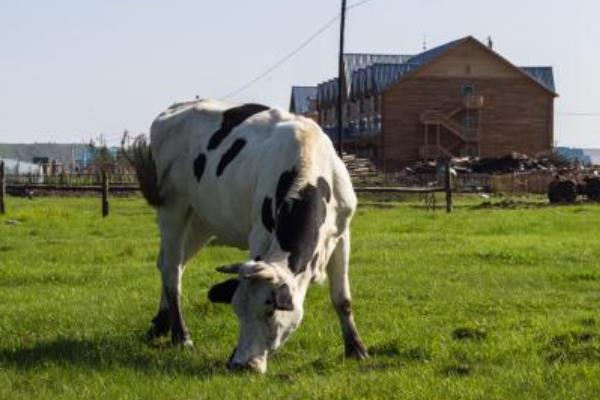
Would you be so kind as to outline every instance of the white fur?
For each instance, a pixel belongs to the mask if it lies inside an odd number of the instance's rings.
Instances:
[[[240,320],[240,340],[232,362],[247,365],[264,373],[267,353],[281,345],[301,322],[305,293],[311,281],[324,281],[331,254],[338,248],[345,254],[349,254],[349,241],[339,239],[348,236],[349,224],[357,203],[350,179],[343,163],[338,157],[330,140],[313,121],[278,109],[271,109],[254,115],[238,126],[213,151],[207,151],[207,144],[213,133],[219,129],[224,111],[236,105],[215,101],[200,100],[175,104],[156,118],[151,129],[151,145],[164,204],[158,210],[162,241],[159,263],[165,287],[180,292],[181,276],[186,261],[214,236],[223,243],[250,250],[250,259],[260,255],[264,267],[273,269],[272,278],[258,281],[244,278],[233,300],[234,308]],[[330,185],[332,194],[325,223],[321,226],[317,250],[319,254],[318,266],[314,272],[310,267],[295,277],[287,267],[287,253],[281,250],[274,234],[266,230],[262,222],[262,206],[265,195],[275,200],[275,189],[281,173],[296,167],[299,176],[287,198],[294,198],[306,183],[314,184],[322,176]],[[291,286],[295,311],[276,311],[267,323],[254,315],[262,313],[264,297],[275,287],[284,283]],[[343,265],[335,265],[327,270],[332,281],[332,299],[336,305],[351,298],[347,278],[347,257],[337,257]],[[247,140],[245,147],[226,168],[222,176],[217,177],[215,171],[222,156],[237,137]],[[193,164],[199,153],[206,154],[207,161],[199,183],[194,175]],[[164,298],[160,307],[166,307]]]

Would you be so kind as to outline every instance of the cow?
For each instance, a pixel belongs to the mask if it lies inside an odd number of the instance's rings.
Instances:
[[[145,199],[156,208],[160,235],[160,249],[157,264],[162,280],[162,291],[158,312],[152,320],[148,335],[153,338],[171,334],[172,343],[185,346],[193,345],[185,325],[180,303],[181,282],[186,262],[213,238],[227,245],[249,250],[249,260],[217,268],[221,273],[232,274],[232,278],[213,286],[208,293],[209,300],[218,303],[231,303],[239,321],[239,340],[227,364],[228,368],[266,372],[268,353],[279,348],[298,327],[303,317],[303,305],[309,284],[329,279],[331,300],[340,320],[346,356],[362,359],[369,357],[353,320],[348,273],[350,249],[350,222],[358,203],[345,165],[337,155],[331,141],[314,121],[280,109],[254,104],[233,104],[210,100],[196,100],[175,104],[157,116],[151,127],[149,145],[143,137],[137,138],[129,151]]]

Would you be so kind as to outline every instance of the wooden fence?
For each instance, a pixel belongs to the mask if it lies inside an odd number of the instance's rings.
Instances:
[[[6,175],[6,182],[7,186],[16,186],[38,187],[42,188],[46,187],[63,188],[66,190],[76,190],[82,187],[94,187],[101,188],[103,180],[103,172],[96,173],[84,173],[49,175]],[[116,187],[130,187],[135,190],[138,186],[137,178],[134,173],[124,173],[112,174],[108,173],[109,185]]]
[[[458,193],[471,193],[476,192],[499,193],[528,194],[546,194],[550,183],[556,174],[556,171],[540,170],[536,171],[527,171],[497,175],[468,173],[461,173],[453,179],[453,190]],[[416,183],[420,186],[426,186],[436,182],[437,178],[435,174],[419,174],[411,183]],[[397,182],[402,185],[404,182]]]
[[[418,176],[416,181],[405,184],[398,182],[393,186],[359,186],[354,188],[357,193],[405,193],[422,194],[428,204],[437,192],[446,193],[446,207],[447,211],[452,211],[452,193],[478,192],[505,193],[526,193],[543,194],[547,193],[549,184],[554,177],[555,172],[549,171],[532,171],[498,175],[480,174],[461,174],[451,178],[448,174],[442,177],[443,181],[439,182],[440,178],[433,174],[423,174]],[[107,173],[63,174],[51,176],[21,175],[4,175],[4,169],[0,167],[0,214],[5,212],[4,200],[6,191],[14,193],[28,194],[32,191],[61,192],[89,192],[101,194],[102,202],[102,214],[106,216],[109,210],[108,196],[112,193],[125,193],[139,191],[139,186],[136,175],[132,173]]]
[[[547,171],[535,171],[531,172],[525,172],[490,176],[490,191],[493,193],[523,193],[544,194],[548,193],[549,184],[554,178],[557,172]]]
[[[89,174],[63,174],[54,176],[14,175],[4,175],[4,165],[0,163],[0,212],[4,214],[4,198],[3,194],[5,189],[25,195],[37,190],[49,192],[93,192],[100,193],[102,215],[107,216],[109,212],[109,194],[117,192],[131,192],[139,190],[139,185],[135,174],[111,174],[107,173]],[[358,193],[403,193],[424,194],[427,207],[435,209],[435,192],[445,192],[446,208],[447,212],[451,212],[453,208],[452,195],[452,178],[449,168],[446,168],[443,185],[419,187],[358,187],[354,189]]]

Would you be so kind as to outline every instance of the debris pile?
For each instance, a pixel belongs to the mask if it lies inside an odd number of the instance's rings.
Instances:
[[[590,201],[600,202],[600,169],[596,167],[585,167],[579,164],[574,164],[557,154],[536,158],[515,152],[504,156],[480,158],[454,158],[450,160],[452,167],[456,173],[462,191],[474,187],[478,188],[482,187],[486,190],[512,191],[529,190],[533,193],[547,193],[549,201],[556,204],[565,204],[574,203],[580,195]],[[418,184],[426,183],[435,179],[439,182],[439,175],[447,161],[439,160],[437,161],[418,161],[407,167],[397,177],[403,182]],[[512,177],[507,176],[505,181],[503,175],[516,174]],[[493,175],[493,185],[489,184]]]
[[[496,157],[474,158],[467,157],[459,158],[453,158],[450,162],[457,173],[503,174],[518,172],[548,170],[558,170],[569,166],[563,160],[555,156],[551,156],[539,158],[533,158],[521,153],[514,152],[506,155]],[[435,174],[437,167],[436,161],[419,161],[405,168],[405,171],[409,174]]]

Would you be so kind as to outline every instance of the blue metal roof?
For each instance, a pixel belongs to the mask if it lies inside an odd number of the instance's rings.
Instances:
[[[479,41],[469,36],[446,43],[413,56],[408,55],[348,53],[344,55],[344,65],[346,76],[346,87],[351,98],[358,98],[365,94],[369,95],[380,93],[388,88],[404,76],[415,69],[432,61],[449,50],[469,40]],[[555,88],[552,67],[521,67],[520,69],[553,93],[555,93]],[[337,100],[338,84],[335,78],[317,85],[317,98],[320,104],[325,106],[334,105]]]
[[[375,64],[398,65],[405,63],[413,55],[393,54],[377,54],[355,53],[344,54],[344,68],[346,75],[346,87],[349,94],[355,80],[354,73],[364,69]],[[334,78],[322,83],[317,86],[317,99],[319,103],[323,105],[328,104],[334,104],[337,98],[338,88],[338,78]]]
[[[317,87],[311,86],[293,86],[292,91],[290,103],[290,111],[296,113],[300,114],[304,114],[310,111],[310,102],[317,99]]]
[[[419,65],[419,66],[427,63],[438,57],[450,49],[465,41],[467,38],[461,38],[436,47],[425,51],[421,53],[416,55],[408,60],[409,63]]]
[[[376,94],[384,91],[406,74],[418,67],[417,65],[405,63],[403,64],[388,64],[378,63],[356,71],[352,74],[352,82],[350,98],[359,98]]]
[[[546,66],[542,67],[520,67],[522,70],[549,90],[556,93],[552,67]]]
[[[346,53],[343,58],[344,60],[344,70],[345,68],[347,82],[349,83],[352,73],[358,70],[374,64],[402,64],[408,61],[414,55],[392,54],[378,54],[356,53]]]

